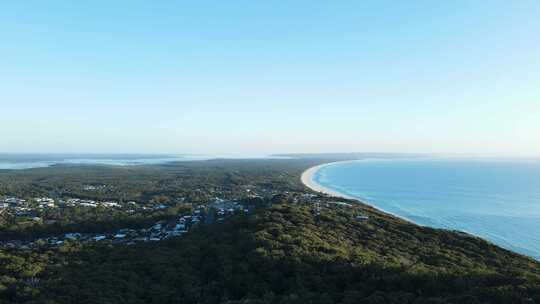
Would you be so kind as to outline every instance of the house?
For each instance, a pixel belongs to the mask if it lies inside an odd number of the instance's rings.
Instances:
[[[369,219],[369,217],[365,215],[358,215],[354,218],[356,218],[356,220],[361,221],[365,221]]]
[[[330,204],[334,204],[340,207],[352,207],[352,204],[347,203],[343,202],[329,202]]]
[[[121,205],[119,203],[115,202],[102,202],[101,205],[107,207],[121,207]]]
[[[65,236],[66,239],[77,239],[81,237],[81,234],[79,233],[66,233]]]

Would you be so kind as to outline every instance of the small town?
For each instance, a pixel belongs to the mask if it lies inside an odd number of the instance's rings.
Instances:
[[[192,206],[190,213],[179,213],[173,220],[159,220],[149,227],[140,229],[123,228],[107,233],[92,233],[70,232],[59,235],[27,240],[10,240],[0,241],[0,248],[7,248],[25,250],[61,245],[67,242],[96,242],[114,244],[133,245],[140,242],[153,242],[160,241],[175,237],[180,237],[199,225],[218,223],[235,214],[249,214],[254,207],[249,204],[217,198],[206,204],[197,204]],[[163,210],[170,207],[163,204],[155,204],[151,206],[145,206],[133,201],[129,201],[125,205],[112,201],[99,201],[75,198],[71,198],[64,200],[58,200],[48,197],[40,197],[28,200],[15,197],[0,198],[0,215],[4,212],[11,212],[18,217],[25,217],[35,222],[43,222],[42,218],[37,215],[42,211],[48,209],[81,207],[86,208],[98,208],[96,207],[123,209],[128,213],[144,210]],[[320,216],[322,208],[352,208],[351,204],[347,203],[323,200],[318,199],[319,195],[311,193],[295,193],[289,197],[292,203],[309,203],[312,207],[312,214],[316,217]],[[362,214],[358,214],[354,218],[359,221],[367,221],[368,217]],[[286,190],[282,195],[291,195]],[[280,195],[275,195],[273,199],[279,199]],[[257,197],[250,193],[250,198]]]
[[[212,202],[205,205],[197,205],[193,207],[191,213],[179,214],[176,219],[167,221],[162,220],[145,229],[132,229],[126,228],[120,229],[113,233],[66,233],[60,236],[49,237],[32,240],[22,240],[0,241],[0,248],[14,248],[26,250],[47,246],[57,246],[69,241],[90,242],[108,242],[114,244],[132,245],[138,242],[160,241],[173,237],[179,237],[200,224],[210,224],[223,221],[226,217],[236,214],[246,214],[251,211],[247,205],[217,198]],[[122,206],[116,202],[98,202],[90,200],[70,199],[56,203],[52,198],[37,198],[33,200],[39,209],[48,208],[57,208],[67,206],[97,207],[102,206],[108,208],[118,208]],[[35,212],[26,200],[12,197],[3,198],[1,205],[3,211],[10,209],[20,216],[28,216]],[[157,205],[152,209],[167,209],[166,205]],[[40,217],[32,217],[33,221],[41,221]],[[137,205],[134,201],[126,204],[130,206]],[[148,207],[141,207],[147,210]]]

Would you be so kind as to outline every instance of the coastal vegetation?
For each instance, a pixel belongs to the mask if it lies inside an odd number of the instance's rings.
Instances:
[[[540,303],[540,265],[537,261],[501,248],[483,240],[465,233],[421,227],[389,215],[356,201],[315,194],[300,183],[299,176],[306,168],[318,164],[322,160],[252,160],[248,161],[216,161],[127,168],[107,167],[60,167],[14,172],[5,171],[0,174],[3,196],[31,197],[58,194],[58,198],[83,196],[88,199],[119,201],[121,205],[115,212],[128,214],[124,205],[129,199],[148,206],[163,204],[170,207],[158,212],[177,212],[177,204],[206,204],[215,197],[252,203],[255,208],[248,214],[236,214],[224,221],[199,225],[183,236],[156,242],[143,242],[130,245],[109,243],[68,241],[58,246],[43,246],[36,249],[6,248],[0,250],[0,303],[292,303]],[[72,225],[68,230],[81,228],[90,217],[72,218]],[[85,185],[107,185],[96,191],[83,191]],[[103,211],[104,222],[115,223],[115,217],[108,218]],[[143,220],[145,212],[135,211]],[[83,214],[87,207],[76,206]],[[75,213],[64,213],[69,218]],[[40,223],[44,230],[48,224]]]

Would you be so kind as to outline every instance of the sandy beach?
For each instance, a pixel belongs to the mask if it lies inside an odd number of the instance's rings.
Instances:
[[[314,176],[318,170],[326,166],[342,163],[356,162],[360,160],[350,160],[346,161],[342,161],[327,163],[315,166],[308,169],[302,173],[301,178],[302,183],[307,187],[317,192],[332,196],[332,197],[349,199],[351,200],[355,200],[359,202],[370,206],[382,212],[399,218],[412,223],[416,223],[415,222],[402,216],[375,206],[361,199],[347,195],[331,189],[325,187],[317,183],[313,180]]]
[[[310,168],[303,172],[301,176],[301,180],[303,184],[314,191],[329,195],[331,196],[344,198],[349,199],[357,199],[350,196],[345,195],[337,191],[332,190],[322,186],[314,181],[313,178],[316,172],[323,167],[335,164],[349,162],[351,161],[341,161],[339,162],[334,162],[318,165]]]

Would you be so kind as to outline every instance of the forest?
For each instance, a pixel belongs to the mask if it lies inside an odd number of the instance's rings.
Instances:
[[[62,193],[78,191],[76,185],[92,182],[115,185],[115,190],[107,194],[116,199],[120,194],[143,201],[142,197],[152,198],[163,190],[168,198],[183,196],[198,189],[206,196],[216,194],[203,188],[208,187],[226,196],[248,199],[245,188],[260,193],[258,207],[249,215],[236,215],[223,222],[199,226],[184,236],[153,243],[143,243],[130,246],[93,243],[67,242],[58,247],[33,250],[4,249],[0,251],[0,303],[314,303],[540,303],[540,263],[527,257],[508,251],[476,237],[460,232],[421,227],[381,212],[357,201],[339,200],[352,206],[331,204],[337,199],[314,194],[299,182],[299,175],[306,168],[321,161],[311,160],[255,160],[205,162],[146,168],[99,168],[82,175],[88,169],[83,167],[50,168],[61,173],[54,176],[38,171],[21,172],[9,179],[7,171],[0,176],[4,192],[32,189],[37,192],[56,186]],[[358,221],[357,214],[367,215],[368,220]],[[316,211],[315,202],[322,207]],[[105,170],[108,176],[100,179]]]

